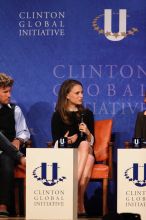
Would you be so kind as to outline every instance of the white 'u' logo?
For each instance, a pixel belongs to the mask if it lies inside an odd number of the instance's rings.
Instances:
[[[61,138],[60,140],[60,144],[63,145],[65,142],[64,138]]]
[[[119,41],[125,38],[126,32],[126,18],[127,14],[126,9],[120,9],[119,12],[119,32],[113,33],[111,28],[112,26],[112,10],[110,9],[105,9],[104,12],[104,30],[105,36],[108,40],[115,41]],[[109,35],[107,34],[110,33]]]

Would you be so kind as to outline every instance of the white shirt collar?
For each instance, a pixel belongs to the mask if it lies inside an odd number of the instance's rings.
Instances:
[[[10,108],[12,108],[10,104],[8,104],[6,105]],[[0,102],[0,110],[2,108],[2,104]]]

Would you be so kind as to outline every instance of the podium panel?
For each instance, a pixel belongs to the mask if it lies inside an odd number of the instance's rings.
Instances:
[[[62,149],[32,148],[28,148],[27,151],[26,180],[26,219],[68,219],[77,219],[77,149]]]
[[[118,184],[117,205],[117,209],[118,213],[124,212],[135,213],[140,214],[142,220],[146,220],[146,149],[118,149]]]

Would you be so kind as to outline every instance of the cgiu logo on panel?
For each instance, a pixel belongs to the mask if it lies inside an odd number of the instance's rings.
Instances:
[[[134,183],[137,187],[142,187],[146,186],[146,164],[145,162],[143,166],[138,164],[139,163],[133,163],[133,166],[127,169],[124,174],[125,178],[129,180],[129,181]]]
[[[41,181],[45,186],[52,186],[59,183],[59,182],[63,182],[66,178],[65,176],[59,176],[58,171],[60,168],[56,162],[52,163],[51,165],[43,162],[42,164],[41,162],[41,166],[36,167],[33,171],[33,173],[34,179],[35,177],[37,181]]]
[[[98,32],[99,36],[101,34],[105,35],[106,38],[111,41],[118,41],[122,40],[128,36],[133,36],[139,30],[135,27],[131,27],[131,28],[127,30],[127,17],[129,17],[127,14],[127,10],[125,9],[121,9],[120,8],[119,13],[112,12],[112,10],[110,9],[105,9],[104,12],[104,14],[98,15],[93,19],[92,25],[94,30]],[[119,20],[119,25],[118,30],[117,32],[113,32],[114,24],[115,24],[115,19]],[[103,23],[103,28],[101,23]],[[114,19],[114,22],[111,21],[113,21]]]

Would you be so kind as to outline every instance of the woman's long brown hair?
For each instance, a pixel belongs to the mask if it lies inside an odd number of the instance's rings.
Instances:
[[[76,80],[72,79],[67,79],[69,80],[65,80],[62,84],[59,91],[58,96],[58,100],[56,105],[55,110],[59,112],[63,121],[68,124],[70,124],[69,115],[67,109],[67,95],[75,85],[80,85],[83,89],[82,83]],[[83,105],[79,105],[77,106],[78,108],[78,115],[79,117],[81,113],[84,109]]]

